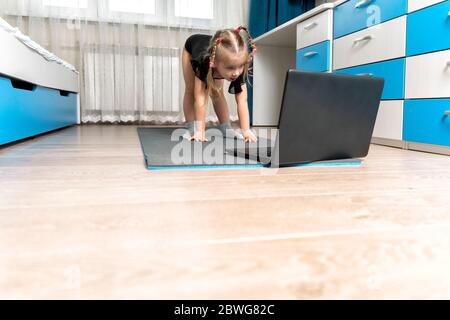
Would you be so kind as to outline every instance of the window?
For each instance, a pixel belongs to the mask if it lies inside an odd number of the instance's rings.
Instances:
[[[164,22],[165,12],[165,1],[159,0],[97,0],[99,4],[98,19],[105,21],[121,22],[133,24],[137,23],[141,24],[154,25],[162,24]]]
[[[37,16],[66,18],[75,19],[94,19],[96,15],[97,8],[96,7],[97,1],[89,0],[40,0],[40,7],[33,7],[35,8],[31,13]]]
[[[141,24],[159,26],[189,27],[210,30],[214,25],[214,19],[217,12],[216,1],[230,1],[228,0],[29,0],[33,5],[25,8],[20,2],[11,1],[10,10],[4,14],[23,15],[29,15],[39,17],[55,17],[67,19],[82,20],[103,21],[134,24]]]
[[[136,13],[155,15],[156,11],[156,5],[155,0],[125,0],[127,1],[121,0],[109,0],[109,11],[117,12]]]
[[[214,16],[214,2],[217,0],[98,0],[99,4],[99,19],[103,20],[130,23],[141,23],[151,25],[187,26],[208,29]]]
[[[176,26],[185,26],[204,29],[211,29],[214,24],[214,5],[217,0],[167,0],[168,12],[168,24]],[[221,1],[229,1],[227,0],[218,0]]]
[[[175,16],[178,17],[192,18],[203,19],[213,19],[213,0],[175,0]]]
[[[88,7],[88,0],[43,0],[43,6],[61,7],[66,8],[74,8],[87,9]]]

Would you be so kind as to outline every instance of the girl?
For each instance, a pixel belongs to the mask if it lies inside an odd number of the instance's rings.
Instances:
[[[235,29],[226,29],[217,31],[214,36],[198,34],[193,35],[187,39],[182,55],[182,65],[186,88],[183,105],[187,126],[191,135],[191,140],[200,141],[207,141],[205,134],[205,117],[208,95],[212,98],[214,109],[220,123],[219,128],[225,136],[242,138],[247,142],[256,142],[257,138],[250,128],[246,81],[248,77],[249,66],[256,51],[256,47],[251,38],[247,28],[241,26]],[[228,92],[235,95],[240,126],[242,134],[237,134],[231,129],[228,106],[224,96],[223,87],[225,79],[231,82]],[[252,52],[248,53],[248,48],[240,32],[246,32]]]

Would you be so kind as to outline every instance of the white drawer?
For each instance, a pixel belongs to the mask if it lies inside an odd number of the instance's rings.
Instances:
[[[394,100],[392,101],[383,101],[381,102],[374,130],[373,137],[389,139],[398,140],[402,140],[403,136],[403,100]]]
[[[324,41],[332,39],[332,28],[333,10],[328,10],[302,22],[297,25],[297,49],[301,49]]]
[[[406,50],[406,15],[398,18],[349,35],[338,39],[334,41],[334,53],[333,57],[334,63],[334,69],[341,69],[381,61],[404,57]]]
[[[409,0],[408,3],[408,13],[416,11],[435,4],[446,1],[447,0]]]
[[[450,50],[443,51],[411,57],[408,57],[406,61],[406,88],[405,97],[406,99],[439,98],[450,98]]]

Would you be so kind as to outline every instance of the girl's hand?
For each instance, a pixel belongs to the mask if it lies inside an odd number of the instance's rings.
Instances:
[[[205,131],[203,130],[197,130],[199,131],[195,131],[194,135],[191,137],[191,141],[193,140],[199,142],[206,142],[208,141],[205,135]]]
[[[257,142],[258,140],[256,136],[253,132],[252,130],[248,129],[243,132],[244,140],[246,142]]]

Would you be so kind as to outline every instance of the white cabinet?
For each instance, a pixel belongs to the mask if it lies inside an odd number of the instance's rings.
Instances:
[[[307,13],[280,27],[257,40],[257,44],[261,50],[255,59],[254,104],[254,125],[277,125],[285,73],[287,69],[295,63],[295,58],[289,50],[297,51],[297,57],[313,52],[319,53],[317,45],[328,42],[332,69],[341,72],[358,69],[370,70],[373,68],[388,81],[387,93],[395,89],[395,94],[386,94],[381,102],[373,136],[377,143],[414,149],[419,148],[412,138],[418,133],[404,124],[413,122],[408,117],[412,107],[420,105],[421,115],[413,114],[418,119],[413,123],[423,125],[424,118],[436,119],[431,114],[433,110],[437,110],[440,118],[442,103],[450,101],[450,45],[448,41],[450,34],[449,0],[410,0],[374,1],[338,0],[334,5],[326,4]],[[432,132],[422,127],[427,134],[434,136],[420,144],[420,150],[450,154],[447,131]],[[353,10],[344,10],[364,1],[369,9],[378,3],[381,7],[381,16],[378,24],[367,27],[364,12],[358,14],[358,21],[352,18]],[[349,31],[339,36],[339,28]],[[397,61],[406,61],[403,65]],[[290,29],[295,26],[295,31]]]
[[[286,70],[295,68],[295,61],[296,57],[294,48],[286,48],[267,46],[258,46],[258,52],[255,56],[253,65],[255,76],[253,80],[254,95],[253,96],[253,125],[260,126],[277,126],[278,124],[282,98],[286,76]],[[272,63],[276,60],[276,64]]]
[[[297,25],[297,49],[303,48],[328,40],[332,40],[332,26],[333,10],[328,10],[302,22]]]
[[[403,16],[387,22],[349,35],[338,39],[334,41],[334,47],[333,66],[335,70],[381,61],[403,57],[405,56],[406,46],[406,16]]]
[[[447,50],[434,53],[410,57],[407,58],[406,63],[406,99],[437,98],[446,98],[450,97],[450,50]]]

